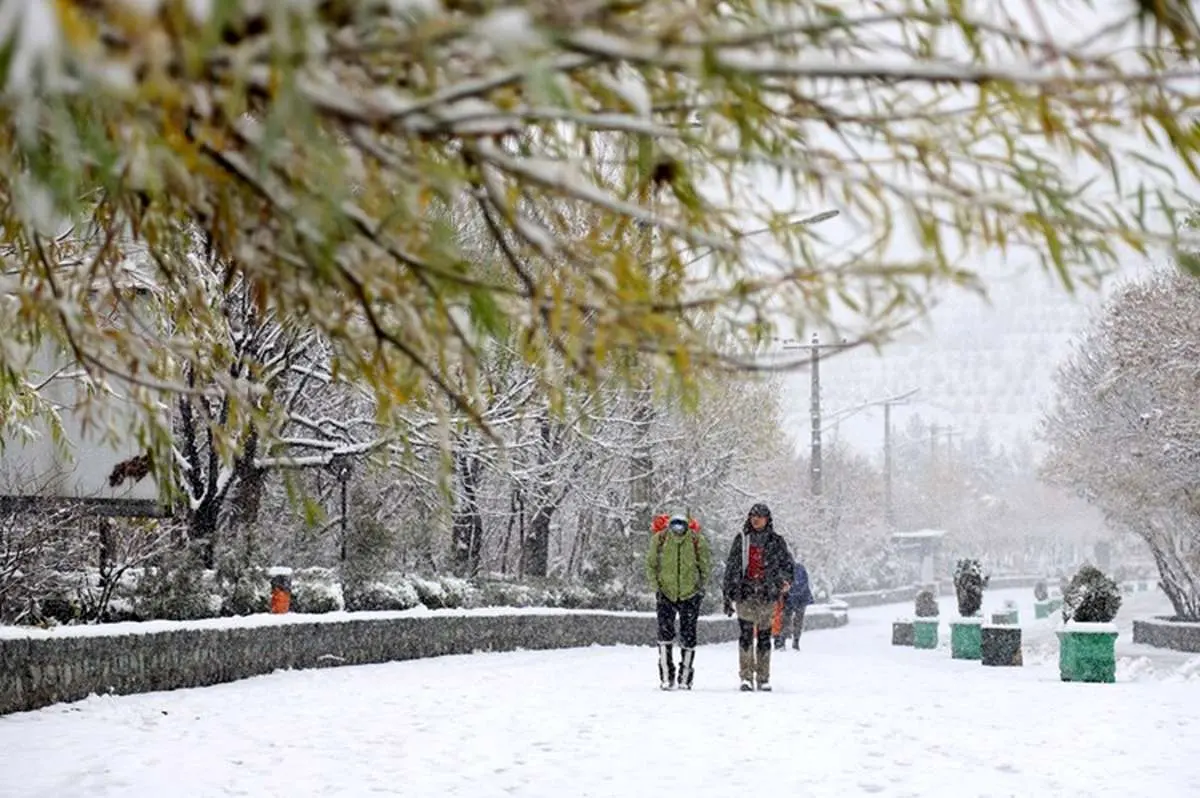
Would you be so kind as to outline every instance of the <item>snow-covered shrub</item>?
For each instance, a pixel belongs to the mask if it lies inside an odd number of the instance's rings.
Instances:
[[[485,583],[479,591],[479,606],[498,606],[521,607],[547,606],[547,596],[544,590],[521,584],[496,581]]]
[[[226,555],[218,564],[216,575],[218,591],[222,601],[220,612],[221,616],[241,616],[268,612],[270,608],[270,586],[269,577],[265,569],[255,566],[247,566],[237,558]]]
[[[590,590],[583,586],[567,585],[556,591],[554,606],[569,609],[596,608],[598,604],[597,596]]]
[[[655,611],[656,601],[654,594],[647,591],[630,591],[626,589],[619,592],[615,591],[600,595],[596,608],[617,611]]]
[[[354,586],[345,590],[345,608],[350,611],[396,611],[414,608],[421,603],[417,590],[408,580],[396,575],[386,575],[383,579]]]
[[[961,559],[957,562],[954,574],[954,582],[959,613],[960,617],[973,617],[981,610],[984,589],[988,583],[989,577],[983,575],[981,563],[975,559]]]
[[[440,609],[449,606],[446,602],[448,601],[445,589],[438,580],[419,577],[412,577],[412,584],[416,590],[422,604],[426,607],[432,609]]]
[[[140,620],[192,620],[214,617],[219,613],[223,603],[215,584],[214,573],[205,571],[200,565],[199,551],[190,547],[182,550],[164,553],[144,570],[132,599],[134,613]]]
[[[459,608],[473,606],[476,598],[477,590],[468,580],[451,576],[440,578],[443,606],[449,608]]]
[[[1034,596],[1037,601],[1043,602],[1049,599],[1049,593],[1047,583],[1044,581],[1038,581],[1034,587]]]
[[[291,601],[292,612],[318,614],[345,610],[345,602],[342,588],[333,571],[328,568],[315,568],[299,569],[294,572]]]
[[[1062,613],[1064,621],[1072,620],[1083,623],[1107,623],[1114,619],[1122,603],[1120,586],[1094,566],[1085,565],[1078,571],[1065,590]]]
[[[919,618],[939,617],[939,608],[936,596],[931,589],[923,589],[916,594],[914,612],[915,616]]]

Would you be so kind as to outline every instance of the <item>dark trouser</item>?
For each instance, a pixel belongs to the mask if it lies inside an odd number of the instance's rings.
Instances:
[[[657,597],[656,608],[658,627],[659,670],[660,680],[664,687],[678,686],[690,689],[693,676],[694,651],[697,641],[697,624],[702,596],[698,594],[678,602],[672,602],[660,593]],[[676,615],[679,619],[679,631],[678,636],[681,646],[681,658],[677,680],[672,650],[676,635]]]
[[[672,602],[660,593],[657,597],[656,607],[658,627],[658,642],[669,643],[676,639],[676,615],[679,620],[678,638],[682,648],[695,648],[697,643],[697,624],[702,596],[698,594],[678,602]]]
[[[775,648],[783,648],[789,633],[793,641],[794,646],[798,646],[798,642],[802,634],[806,609],[806,604],[793,609],[784,604],[783,619],[780,636],[775,639]]]

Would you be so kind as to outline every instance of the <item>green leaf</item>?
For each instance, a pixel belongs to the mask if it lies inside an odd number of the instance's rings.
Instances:
[[[506,317],[499,307],[492,292],[480,289],[474,289],[468,295],[470,312],[472,320],[477,329],[490,335],[497,339],[505,339],[508,335],[508,326]]]
[[[1179,267],[1188,273],[1194,276],[1200,277],[1200,254],[1192,252],[1179,252],[1176,257]]]

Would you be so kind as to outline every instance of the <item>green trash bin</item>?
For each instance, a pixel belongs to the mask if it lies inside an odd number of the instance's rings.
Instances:
[[[939,619],[918,618],[913,621],[913,644],[916,649],[936,649],[938,642],[938,635]]]
[[[950,622],[951,630],[951,651],[953,659],[980,660],[982,643],[981,632],[982,618],[971,617],[973,618],[959,618]]]
[[[1119,633],[1113,623],[1071,623],[1057,633],[1060,647],[1060,677],[1062,681],[1072,682],[1115,683],[1115,643]]]

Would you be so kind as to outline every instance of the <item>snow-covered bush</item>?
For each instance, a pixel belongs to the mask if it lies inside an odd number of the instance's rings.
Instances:
[[[419,577],[413,577],[412,582],[422,604],[426,607],[432,609],[448,608],[446,591],[441,583],[435,579]]]
[[[597,597],[593,592],[582,586],[567,585],[556,592],[554,598],[554,606],[568,609],[593,608],[597,606]]]
[[[268,612],[270,608],[270,584],[268,572],[261,567],[247,566],[236,557],[224,556],[219,563],[216,575],[218,589],[222,602],[220,614],[224,616],[241,616]]]
[[[1036,583],[1033,590],[1035,599],[1039,602],[1043,602],[1049,599],[1049,593],[1047,583],[1043,580]]]
[[[192,546],[184,549],[165,553],[144,569],[132,600],[134,612],[139,619],[192,620],[213,617],[219,614],[223,601],[216,584],[215,574],[200,567],[200,552]]]
[[[959,613],[960,617],[973,617],[981,610],[984,589],[988,583],[989,578],[983,574],[981,563],[977,559],[959,559],[956,565],[954,576],[954,582]]]
[[[477,590],[468,580],[451,576],[440,577],[442,603],[446,608],[454,608],[469,607],[475,604]]]
[[[1084,623],[1107,623],[1114,619],[1122,603],[1120,586],[1096,567],[1086,564],[1077,572],[1064,591],[1062,614],[1064,621],[1074,621]]]
[[[940,612],[936,596],[931,589],[923,589],[916,594],[914,610],[915,616],[919,618],[925,618],[938,617]]]
[[[486,583],[480,588],[479,601],[480,606],[501,606],[520,607],[549,606],[549,597],[545,590],[522,584],[496,581]]]
[[[345,589],[345,608],[350,611],[394,611],[412,609],[421,603],[417,590],[409,580],[394,574],[388,574],[378,581],[369,582]]]
[[[341,585],[332,569],[315,568],[297,569],[293,574],[291,610],[298,613],[311,613],[316,614],[340,611],[345,610],[345,601]]]

